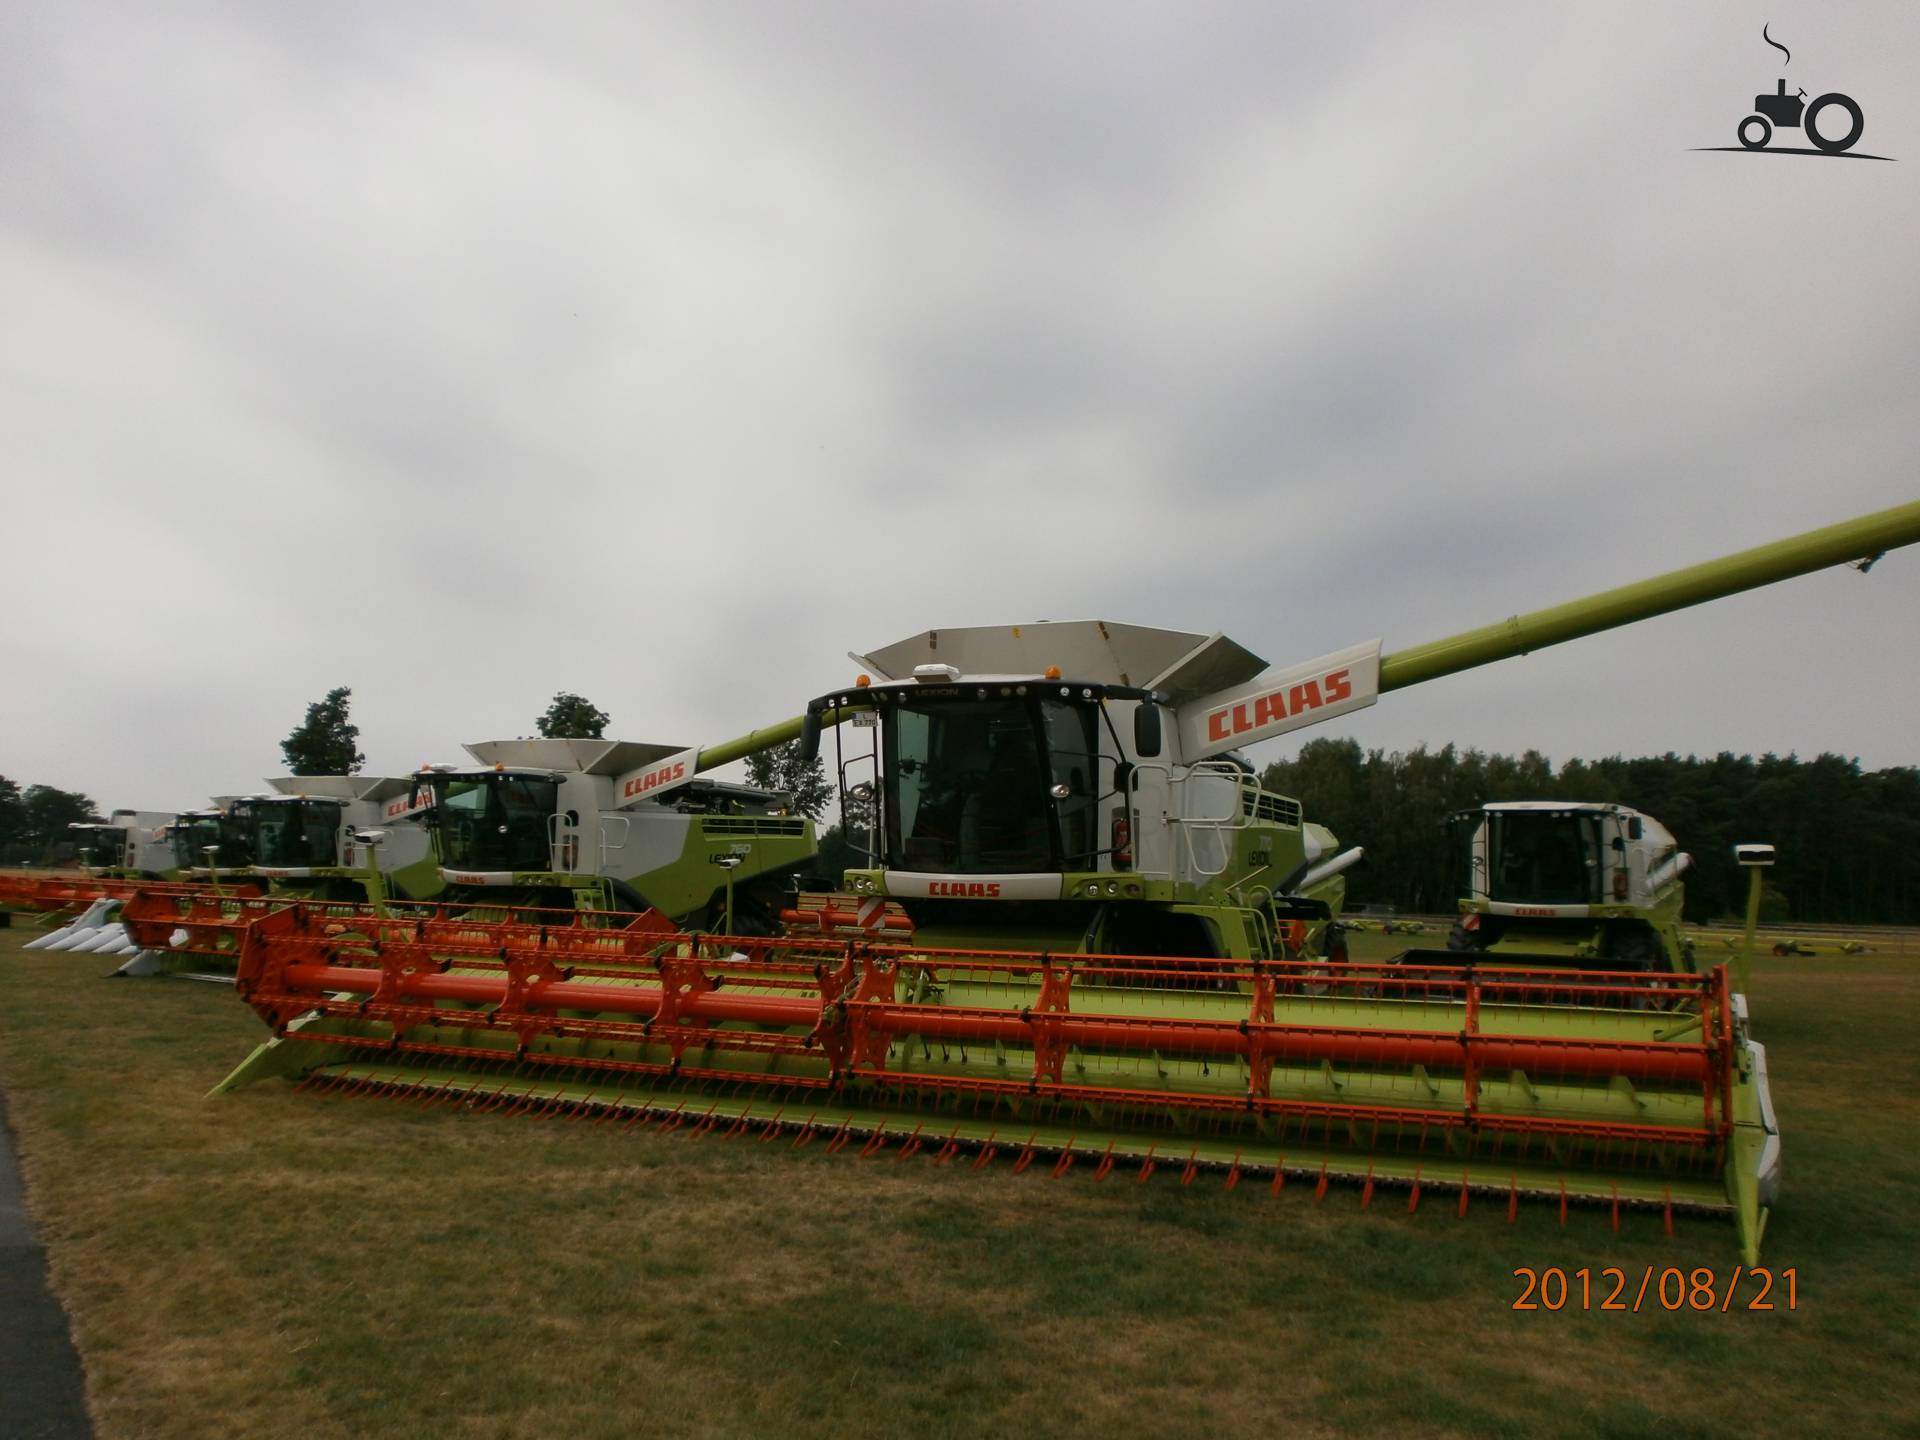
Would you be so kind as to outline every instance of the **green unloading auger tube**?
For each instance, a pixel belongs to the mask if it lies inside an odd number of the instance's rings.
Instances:
[[[853,709],[924,716],[943,694],[965,706],[1094,707],[1086,734],[1168,774],[1188,767],[1210,787],[1200,878],[1153,872],[1139,808],[1086,869],[1005,876],[883,868],[855,901],[862,915],[887,903],[936,920],[977,898],[966,923],[986,935],[998,914],[1069,936],[1069,947],[945,943],[926,925],[909,942],[679,935],[648,916],[621,930],[392,918],[345,937],[296,906],[255,920],[243,941],[238,988],[275,1034],[222,1087],[276,1074],[322,1086],[520,1112],[590,1114],[626,1127],[779,1136],[845,1146],[1092,1171],[1213,1170],[1229,1183],[1352,1180],[1368,1201],[1382,1183],[1465,1207],[1471,1195],[1725,1214],[1736,1222],[1743,1256],[1755,1261],[1779,1165],[1778,1129],[1766,1099],[1765,1058],[1724,975],[1338,963],[1260,939],[1260,925],[1225,926],[1220,916],[1310,915],[1316,875],[1335,862],[1301,816],[1217,760],[1213,731],[1262,726],[1339,687],[1260,673],[1263,663],[1217,638],[1068,621],[1059,626],[939,632],[879,654],[881,681],[824,698],[801,720],[697,753],[701,769],[737,757],[735,746],[809,739]],[[1354,695],[1378,692],[1920,539],[1920,504],[1381,659],[1377,646],[1344,677]],[[950,858],[972,843],[1026,855],[1020,836],[965,820],[915,841]],[[1132,904],[1159,908],[1152,924],[1098,928]],[[1040,771],[1065,811],[1079,799],[1072,775]],[[1052,673],[1032,659],[1048,647],[1075,645]],[[1171,933],[1219,942],[1190,949],[1150,941]],[[1107,838],[1106,814],[1087,814],[1080,828]],[[1171,727],[1135,715],[1172,709]]]
[[[1570,602],[1538,610],[1380,657],[1378,690],[1383,693],[1834,566],[1874,560],[1890,550],[1920,542],[1920,502],[1912,502]]]

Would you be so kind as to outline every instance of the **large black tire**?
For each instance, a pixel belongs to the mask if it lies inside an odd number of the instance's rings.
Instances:
[[[1821,95],[1810,104],[1802,120],[1803,129],[1812,145],[1825,153],[1838,154],[1850,149],[1862,136],[1864,125],[1864,117],[1861,108],[1851,97],[1834,92]],[[1838,106],[1846,111],[1852,123],[1845,135],[1835,140],[1823,138],[1817,128],[1817,116],[1825,107]]]
[[[1467,929],[1462,921],[1456,921],[1449,932],[1445,946],[1449,951],[1459,953],[1475,953],[1482,949],[1479,931]]]

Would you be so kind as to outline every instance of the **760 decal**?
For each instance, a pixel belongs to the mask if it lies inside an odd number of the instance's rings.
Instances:
[[[1648,1267],[1637,1278],[1622,1268],[1579,1268],[1570,1272],[1560,1267],[1517,1268],[1511,1273],[1522,1282],[1522,1291],[1509,1307],[1515,1311],[1560,1310],[1622,1311],[1639,1313],[1643,1310],[1714,1312],[1726,1313],[1737,1307],[1749,1311],[1798,1310],[1797,1268],[1773,1270],[1735,1266],[1724,1276],[1713,1268]]]

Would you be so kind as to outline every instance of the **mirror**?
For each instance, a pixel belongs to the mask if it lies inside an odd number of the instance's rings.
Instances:
[[[1134,737],[1136,754],[1141,758],[1154,758],[1160,755],[1162,747],[1162,721],[1159,707],[1151,701],[1143,701],[1136,708],[1134,719]]]
[[[810,765],[818,757],[821,732],[821,723],[819,713],[810,707],[803,718],[800,739],[800,757],[803,764]]]

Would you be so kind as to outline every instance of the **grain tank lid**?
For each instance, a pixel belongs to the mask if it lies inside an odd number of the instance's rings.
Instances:
[[[343,775],[268,777],[268,783],[281,794],[307,796],[347,802],[357,801],[380,802],[411,790],[411,778],[352,775]]]
[[[468,743],[463,748],[480,764],[615,776],[626,774],[660,759],[682,753],[689,747],[664,743],[572,738],[533,738]]]
[[[134,829],[150,829],[163,824],[170,823],[174,812],[151,812],[122,808],[113,810],[110,814],[108,823],[121,828]]]
[[[1038,677],[1055,665],[1066,679],[1145,688],[1158,677],[1177,671],[1188,658],[1220,638],[1098,620],[1088,620],[930,630],[866,654],[850,653],[850,658],[883,680],[907,680],[920,664],[942,664],[954,666],[962,676]],[[1255,673],[1265,666],[1255,659]]]
[[[1175,706],[1195,698],[1215,694],[1252,680],[1267,670],[1267,661],[1216,631],[1147,682],[1148,688],[1165,693]]]

